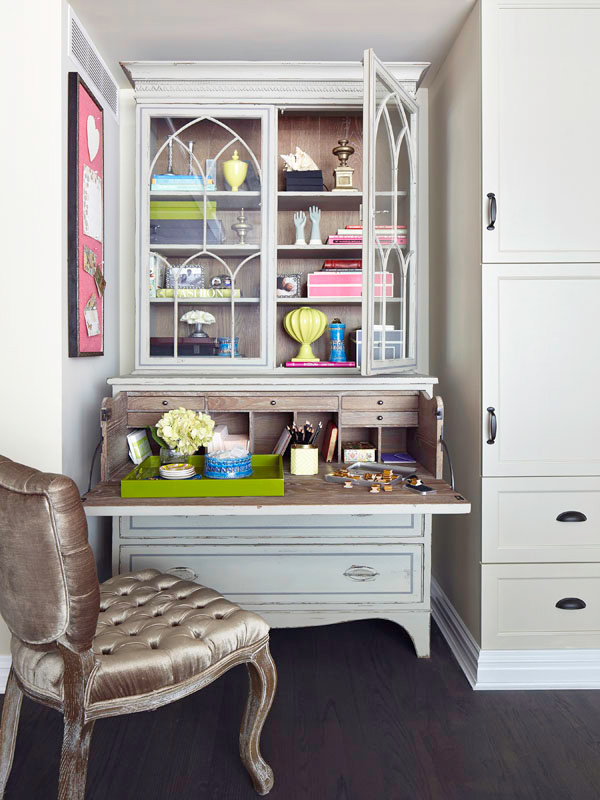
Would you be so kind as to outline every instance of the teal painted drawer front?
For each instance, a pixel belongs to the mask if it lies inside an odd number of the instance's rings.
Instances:
[[[204,539],[237,538],[247,537],[257,540],[287,539],[301,537],[345,541],[357,538],[364,539],[415,538],[424,536],[424,515],[402,515],[319,515],[296,517],[292,515],[282,516],[249,517],[237,516],[225,517],[213,516],[148,516],[120,518],[120,539],[157,539],[164,540],[198,538]]]
[[[423,599],[423,545],[411,544],[387,550],[384,546],[374,552],[345,552],[342,547],[326,552],[302,552],[298,547],[292,552],[279,548],[256,553],[256,548],[232,548],[143,545],[125,545],[120,548],[120,572],[126,572],[150,568],[172,573],[216,589],[230,599],[240,603],[266,603],[281,602],[310,603],[347,603],[362,598],[364,602],[383,603],[420,603]]]

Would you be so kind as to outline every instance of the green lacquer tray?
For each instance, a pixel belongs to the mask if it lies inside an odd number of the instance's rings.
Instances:
[[[160,460],[159,456],[151,456],[135,468],[121,480],[121,497],[134,498],[169,498],[214,497],[279,496],[284,496],[284,482],[282,456],[278,455],[252,455],[251,460],[253,475],[239,479],[212,479],[208,478],[185,480],[151,480],[158,475]],[[192,456],[187,459],[196,469],[196,473],[203,474],[204,456]]]

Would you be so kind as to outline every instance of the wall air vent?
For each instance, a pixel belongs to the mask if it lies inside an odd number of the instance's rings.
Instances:
[[[69,49],[69,55],[81,69],[83,78],[94,86],[112,111],[118,122],[118,86],[73,10],[69,7],[68,33]]]

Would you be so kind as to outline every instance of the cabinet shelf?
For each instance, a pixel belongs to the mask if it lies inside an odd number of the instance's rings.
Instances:
[[[156,252],[166,256],[179,257],[183,257],[199,253],[204,250],[204,245],[200,243],[195,244],[151,244],[149,248],[151,252]],[[233,256],[248,255],[260,252],[260,247],[256,245],[226,244],[218,245],[207,245],[206,250],[207,254],[213,252],[221,256]]]
[[[261,192],[257,191],[240,191],[236,192],[226,191],[214,191],[206,193],[207,202],[216,201],[218,210],[233,209],[256,209],[260,208],[261,198]],[[156,199],[183,200],[197,199],[198,205],[202,205],[204,196],[201,192],[193,191],[169,190],[163,190],[159,191],[150,191],[150,200]]]
[[[236,298],[220,297],[203,297],[189,298],[178,298],[178,305],[189,304],[231,304],[233,300],[236,305],[241,303],[244,304],[255,304],[260,302],[260,298],[256,297],[240,297]],[[174,298],[168,297],[164,298],[150,298],[150,303],[155,304],[174,304]]]
[[[306,246],[291,244],[293,245],[278,245],[277,250],[284,256],[293,257],[304,256],[308,258],[326,257],[336,253],[353,253],[362,254],[362,245],[304,245]]]
[[[277,297],[277,304],[297,305],[314,304],[332,305],[361,304],[363,299],[362,297],[322,297],[308,298],[310,297],[283,298]],[[387,303],[401,303],[403,298],[393,297],[387,297]]]
[[[357,210],[362,203],[363,197],[363,192],[348,192],[346,193],[325,191],[317,192],[298,192],[278,191],[278,206],[279,210],[301,210],[312,204],[318,204],[322,210]]]

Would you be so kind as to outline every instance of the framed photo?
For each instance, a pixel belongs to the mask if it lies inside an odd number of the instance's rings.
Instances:
[[[189,264],[183,267],[173,266],[167,266],[166,288],[174,289],[176,280],[178,277],[178,288],[183,289],[187,288],[194,289],[201,289],[205,288],[204,275],[205,277],[205,269],[204,265],[197,265]]]
[[[290,274],[277,275],[277,297],[301,297],[301,287],[302,275],[299,273],[294,273]]]
[[[104,338],[104,295],[105,289],[103,249],[104,227],[104,165],[103,110],[78,74],[73,72],[69,74],[68,95],[68,349],[70,357],[103,356]]]

